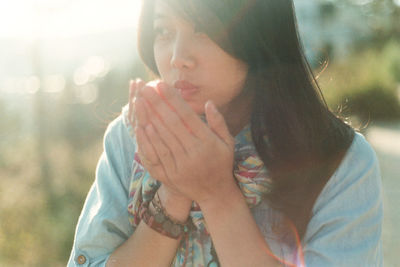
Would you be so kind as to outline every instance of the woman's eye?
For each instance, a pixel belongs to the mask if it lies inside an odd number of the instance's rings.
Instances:
[[[199,26],[195,24],[193,27],[193,31],[196,33],[198,33],[202,32]]]
[[[203,30],[199,27],[195,25],[193,29],[195,34],[198,35],[204,35],[205,34]]]
[[[205,33],[203,29],[197,26],[196,27],[195,25],[193,30],[195,37],[196,35],[196,38],[204,39],[208,39],[208,35]]]
[[[165,39],[171,36],[172,32],[168,29],[164,27],[156,27],[154,30],[155,37],[158,38]]]

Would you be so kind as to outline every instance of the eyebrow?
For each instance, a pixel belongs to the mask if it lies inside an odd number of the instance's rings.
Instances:
[[[166,19],[169,17],[167,15],[160,13],[156,13],[154,16],[154,20],[162,19]]]

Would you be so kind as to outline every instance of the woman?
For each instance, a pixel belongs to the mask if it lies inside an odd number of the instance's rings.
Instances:
[[[78,224],[69,266],[274,266],[278,265],[301,266],[382,266],[381,229],[383,212],[379,168],[375,154],[361,134],[357,133],[328,110],[302,51],[297,32],[292,0],[233,0],[229,1],[145,0],[139,27],[139,51],[146,64],[161,80],[149,85],[140,80],[130,83],[130,106],[124,108],[121,116],[111,123],[105,135],[104,151],[97,168],[96,179],[89,193]]]

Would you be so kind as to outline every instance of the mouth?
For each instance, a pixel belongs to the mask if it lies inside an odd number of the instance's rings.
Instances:
[[[181,96],[185,99],[189,98],[198,92],[199,92],[199,88],[191,83],[187,81],[183,80],[179,80],[174,83],[174,87],[180,92]]]

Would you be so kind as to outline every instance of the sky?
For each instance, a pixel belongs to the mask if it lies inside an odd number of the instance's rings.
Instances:
[[[127,28],[135,28],[140,6],[140,0],[0,0],[0,38],[10,38],[33,39],[39,37],[46,38],[69,37],[112,30]]]

